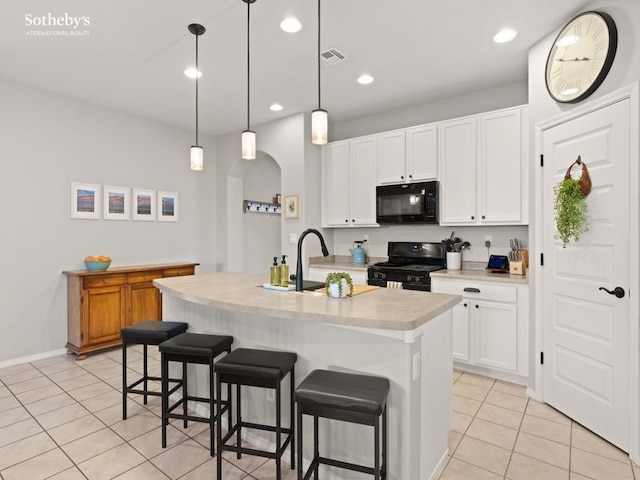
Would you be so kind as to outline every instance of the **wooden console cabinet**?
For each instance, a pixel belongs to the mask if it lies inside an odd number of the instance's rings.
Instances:
[[[62,272],[67,276],[68,304],[67,308],[68,324],[68,340],[66,347],[69,352],[81,356],[87,353],[115,346],[121,344],[120,329],[144,320],[162,320],[162,301],[160,291],[151,284],[154,279],[175,276],[194,275],[196,263],[179,263],[173,264],[151,265],[113,268],[103,272],[90,272],[85,270],[67,271]]]

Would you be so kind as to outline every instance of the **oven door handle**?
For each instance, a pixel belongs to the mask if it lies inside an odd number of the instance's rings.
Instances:
[[[465,292],[476,293],[481,293],[480,289],[473,287],[466,287],[462,290]]]

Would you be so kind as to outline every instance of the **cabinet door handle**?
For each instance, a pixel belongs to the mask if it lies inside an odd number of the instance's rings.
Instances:
[[[399,177],[403,180],[405,177],[403,176]]]
[[[345,222],[348,223],[348,219],[345,219]]]
[[[410,174],[409,177],[411,179],[414,177]]]
[[[475,220],[475,216],[471,216],[471,220]]]
[[[466,307],[469,305],[466,303],[464,303],[463,306]]]
[[[484,215],[483,214],[481,218],[484,219],[487,217]]]
[[[477,305],[476,303],[475,308],[478,309],[479,307],[478,303]]]
[[[481,293],[480,289],[473,287],[466,287],[462,290],[465,292],[477,293]]]

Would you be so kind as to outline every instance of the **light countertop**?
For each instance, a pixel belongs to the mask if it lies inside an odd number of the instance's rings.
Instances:
[[[309,268],[340,269],[361,270],[366,271],[368,267],[376,263],[386,261],[388,258],[370,257],[366,258],[367,262],[363,264],[353,264],[350,255],[331,255],[327,257],[317,256],[319,257],[309,257]]]
[[[191,302],[237,312],[312,322],[401,331],[413,330],[458,304],[462,296],[412,291],[380,288],[345,299],[330,298],[326,294],[314,292],[276,291],[263,288],[264,275],[229,272],[221,272],[190,276],[156,279],[153,283],[163,294],[173,296]]]
[[[448,270],[444,269],[429,273],[432,278],[438,277],[439,278],[488,281],[497,282],[503,282],[507,283],[528,285],[528,275],[514,275],[507,273],[494,273],[484,270],[474,269]]]

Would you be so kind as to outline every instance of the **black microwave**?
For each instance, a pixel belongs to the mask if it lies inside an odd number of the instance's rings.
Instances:
[[[376,221],[380,224],[402,224],[411,223],[438,224],[438,212],[439,208],[438,195],[439,185],[437,181],[376,186]]]

